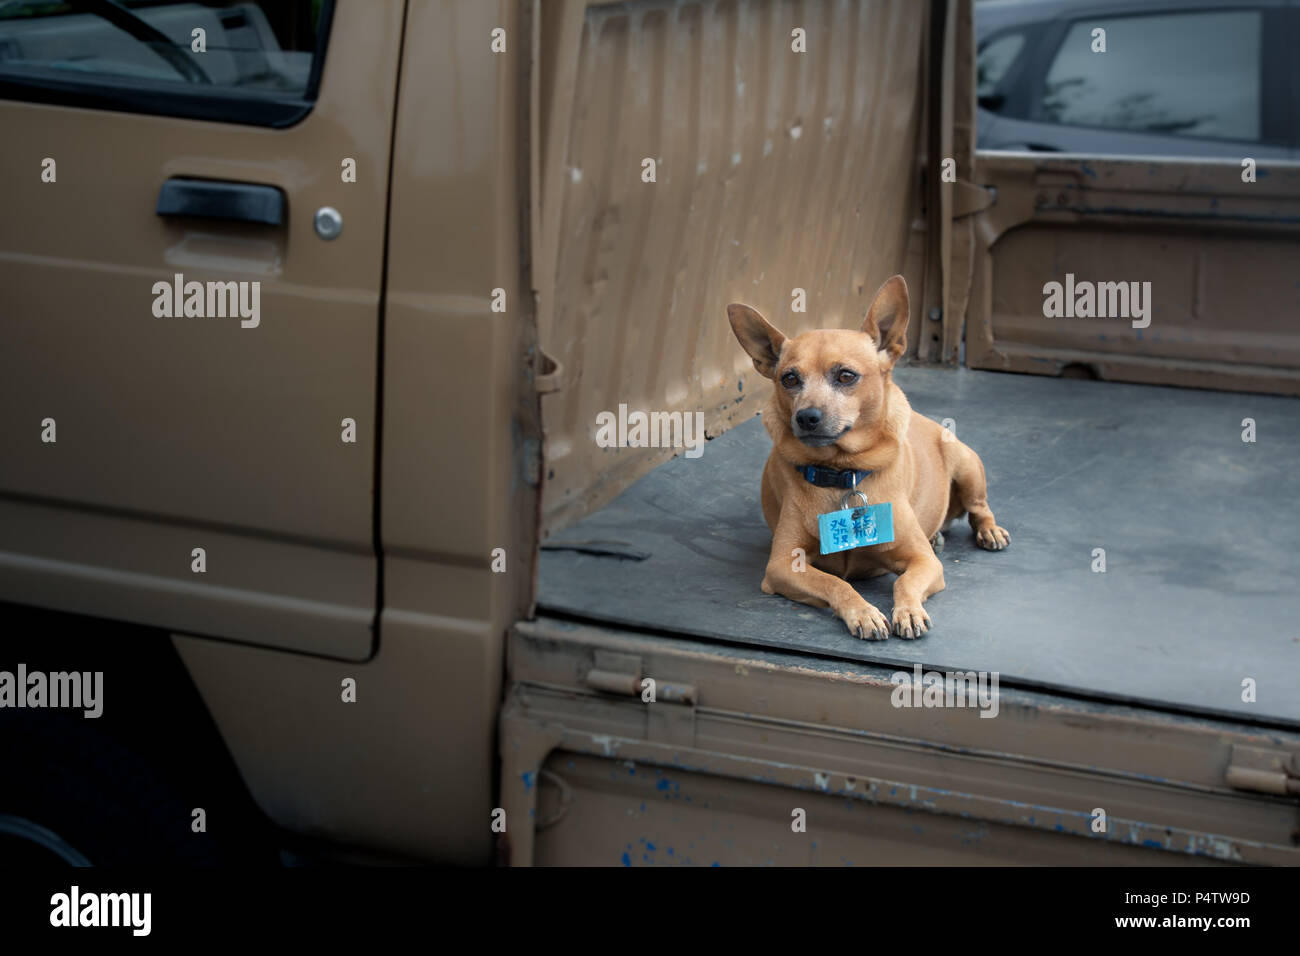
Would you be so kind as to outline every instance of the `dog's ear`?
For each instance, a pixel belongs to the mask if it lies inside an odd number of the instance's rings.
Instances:
[[[878,349],[890,355],[890,368],[906,351],[906,335],[909,318],[909,295],[905,279],[900,275],[894,275],[883,283],[876,293],[874,299],[860,330],[871,336]]]
[[[743,348],[752,359],[755,369],[763,376],[770,379],[774,377],[781,350],[786,340],[785,336],[768,322],[754,308],[738,303],[727,305],[727,316],[733,332]]]

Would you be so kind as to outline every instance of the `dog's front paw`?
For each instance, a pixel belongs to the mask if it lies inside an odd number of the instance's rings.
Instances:
[[[1008,547],[1010,540],[1010,535],[1005,529],[996,525],[980,531],[976,534],[976,544],[985,550],[998,551]]]
[[[866,640],[886,640],[889,635],[889,623],[879,610],[864,600],[859,603],[838,612],[853,635]]]
[[[928,631],[932,625],[929,616],[919,604],[914,606],[896,606],[893,612],[893,633],[897,636],[909,640],[918,638]]]

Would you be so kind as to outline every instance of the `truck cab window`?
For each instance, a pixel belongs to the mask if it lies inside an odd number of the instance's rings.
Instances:
[[[0,97],[270,125],[284,125],[305,115],[314,99],[331,5],[323,0],[258,0],[192,0],[185,2],[75,0],[52,2],[0,0]]]

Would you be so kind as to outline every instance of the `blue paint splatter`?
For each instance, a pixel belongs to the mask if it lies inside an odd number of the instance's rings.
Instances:
[[[534,782],[534,773],[530,771],[522,772],[522,779],[527,792],[531,792]]]
[[[622,864],[626,867],[630,867],[631,861],[629,854],[625,851],[621,856],[621,860]]]

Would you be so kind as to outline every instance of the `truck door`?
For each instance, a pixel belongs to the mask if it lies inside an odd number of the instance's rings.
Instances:
[[[0,408],[0,599],[133,620],[174,630],[356,659],[369,655],[377,600],[374,513],[379,316],[388,169],[403,3],[397,0],[337,6],[330,0],[85,3],[0,4],[0,166],[6,199],[0,222]]]

